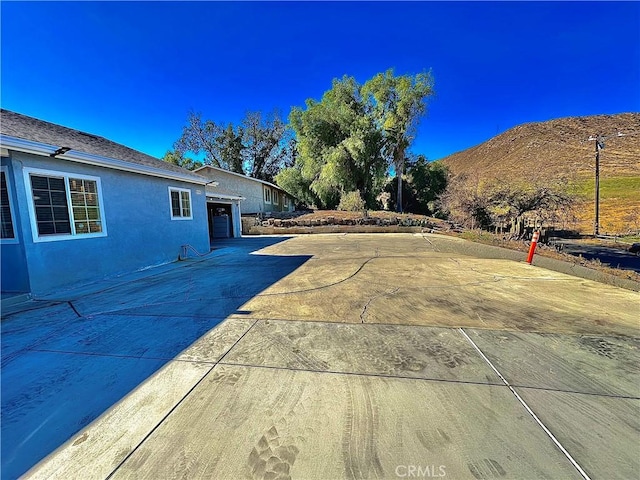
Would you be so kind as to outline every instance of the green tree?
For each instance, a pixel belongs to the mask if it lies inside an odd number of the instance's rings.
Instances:
[[[557,212],[569,210],[572,206],[575,200],[574,196],[568,193],[566,183],[561,179],[559,180],[549,180],[523,181],[510,183],[494,181],[487,186],[488,211],[491,216],[494,225],[499,224],[505,224],[520,219],[525,215],[529,214],[542,221],[549,221]]]
[[[290,182],[295,179],[298,190],[309,190],[305,198],[315,198],[317,208],[336,208],[343,192],[360,191],[367,207],[375,206],[375,198],[384,184],[385,161],[382,155],[383,135],[376,125],[369,106],[363,99],[360,85],[351,77],[345,76],[340,80],[334,79],[331,89],[324,93],[320,101],[309,99],[306,103],[306,109],[294,108],[290,115],[290,122],[297,139],[297,156],[295,168],[297,172],[282,172],[277,178],[279,185],[285,188],[281,181]]]
[[[170,163],[189,170],[194,170],[198,168],[203,166],[203,163],[189,158],[186,158],[178,152],[169,150],[164,154],[163,161]]]
[[[427,158],[421,154],[416,159],[408,168],[408,175],[410,179],[412,191],[414,192],[416,207],[415,213],[422,213],[428,215],[432,215],[436,212],[435,203],[440,196],[446,189],[448,176],[449,175],[447,167],[441,162],[428,162]]]
[[[398,212],[402,212],[402,174],[406,157],[406,151],[415,138],[419,121],[426,111],[428,98],[434,94],[432,76],[430,72],[413,75],[406,75],[396,76],[392,68],[385,72],[377,74],[373,78],[366,82],[362,90],[363,95],[368,98],[373,107],[373,113],[377,124],[384,133],[384,152],[389,161],[394,167],[396,173],[398,197],[396,208]]]
[[[309,182],[303,177],[301,169],[302,167],[301,162],[296,162],[293,166],[282,169],[275,177],[275,183],[281,188],[297,199],[299,205],[310,206],[314,205],[318,206],[323,204],[318,197],[309,187]]]
[[[406,180],[402,182],[404,210],[409,212],[427,215],[435,215],[438,210],[438,199],[446,189],[448,176],[448,170],[445,165],[440,162],[429,162],[425,156],[420,154],[410,160],[406,166],[404,178]],[[390,180],[384,190],[390,194],[388,208],[396,209],[398,183]]]

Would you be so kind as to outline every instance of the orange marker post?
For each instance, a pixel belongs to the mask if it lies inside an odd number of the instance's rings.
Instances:
[[[528,264],[531,264],[534,254],[539,238],[539,232],[535,231],[533,234],[532,240],[529,251],[527,261]]]

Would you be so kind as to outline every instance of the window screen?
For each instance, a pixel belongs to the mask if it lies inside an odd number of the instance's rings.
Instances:
[[[69,178],[69,186],[73,211],[73,217],[76,234],[93,233],[97,233],[102,232],[102,225],[98,201],[97,184],[95,180]]]

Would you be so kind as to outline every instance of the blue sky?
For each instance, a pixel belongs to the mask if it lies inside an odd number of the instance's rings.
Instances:
[[[307,98],[319,99],[334,78],[349,74],[361,82],[392,66],[399,75],[432,69],[436,92],[412,150],[434,160],[482,142],[517,124],[568,116],[640,111],[640,2],[444,2],[134,2],[1,2],[1,107],[99,135],[159,157],[178,139],[189,109],[215,121],[239,123],[246,111],[279,109],[285,117],[292,106],[302,106]]]

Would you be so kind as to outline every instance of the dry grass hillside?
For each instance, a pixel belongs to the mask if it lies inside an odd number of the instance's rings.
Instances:
[[[594,216],[594,187],[595,143],[586,139],[595,134],[610,135],[619,132],[630,135],[621,137],[613,136],[606,139],[606,145],[600,156],[601,199],[600,214],[601,233],[624,233],[640,229],[640,112],[623,114],[564,118],[543,122],[530,123],[517,126],[479,145],[446,157],[442,160],[454,175],[465,174],[471,178],[481,180],[497,180],[506,182],[565,177],[571,182],[571,189],[584,199],[576,207],[577,222],[572,226],[585,233],[592,232]]]

